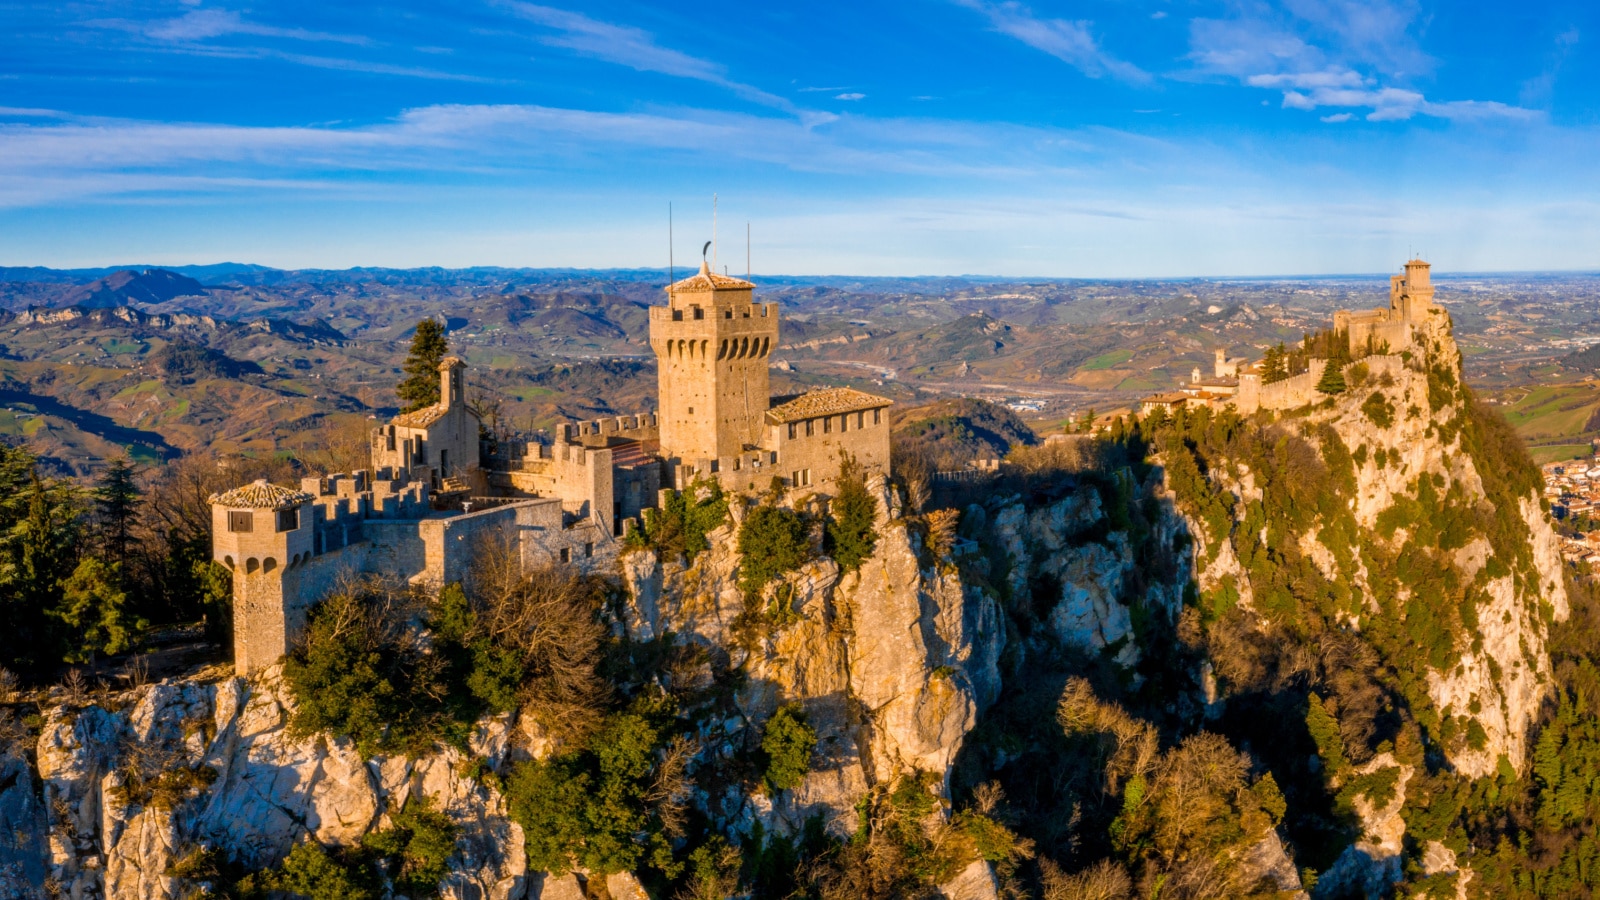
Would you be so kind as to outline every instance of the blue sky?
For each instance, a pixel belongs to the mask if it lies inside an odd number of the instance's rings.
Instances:
[[[290,267],[522,265],[591,267],[665,265],[667,204],[674,204],[679,265],[711,234],[711,194],[719,194],[722,262],[742,267],[744,223],[750,222],[755,272],[1119,277],[1383,272],[1420,251],[1442,272],[1600,268],[1600,15],[1595,4],[1315,0],[1094,0],[636,4],[614,2],[298,3],[171,2],[0,3],[0,264],[81,265],[245,261]]]

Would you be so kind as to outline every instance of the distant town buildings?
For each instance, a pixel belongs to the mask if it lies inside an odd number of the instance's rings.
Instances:
[[[1544,493],[1553,518],[1566,521],[1566,527],[1558,530],[1563,555],[1568,561],[1600,566],[1600,526],[1600,483],[1600,457],[1592,456],[1587,458],[1543,465]]]

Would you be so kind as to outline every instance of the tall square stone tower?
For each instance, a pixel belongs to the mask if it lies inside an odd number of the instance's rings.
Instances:
[[[736,456],[746,448],[761,444],[770,400],[768,368],[770,356],[778,341],[778,303],[753,303],[751,282],[715,273],[703,262],[699,272],[668,287],[669,304],[650,308],[650,341],[658,361],[660,407],[658,417],[662,457],[690,462]]]

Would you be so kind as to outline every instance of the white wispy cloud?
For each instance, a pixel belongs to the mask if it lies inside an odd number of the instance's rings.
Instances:
[[[181,16],[132,26],[150,38],[163,41],[196,42],[235,34],[318,42],[334,42],[361,45],[370,43],[366,37],[273,26],[247,20],[238,11],[210,8],[192,10]],[[132,23],[117,19],[118,26],[127,27]]]
[[[724,88],[749,101],[790,112],[798,112],[791,101],[750,85],[730,79],[723,65],[658,44],[654,35],[637,27],[604,22],[568,10],[513,0],[500,4],[520,17],[551,30],[539,38],[542,43],[571,50],[586,56],[636,69],[706,82]]]
[[[850,101],[858,101],[863,99],[867,96],[863,93],[857,92],[847,92],[838,94],[834,98],[835,100]]]
[[[1089,21],[1037,17],[1030,8],[1015,0],[992,2],[988,0],[953,0],[959,5],[979,12],[986,16],[993,29],[1072,65],[1088,77],[1099,78],[1107,75],[1126,82],[1143,83],[1151,81],[1151,75],[1137,66],[1113,55],[1102,48],[1090,29]]]
[[[409,110],[389,122],[366,126],[266,127],[85,118],[54,122],[0,121],[0,206],[31,205],[93,196],[112,198],[149,190],[157,183],[173,194],[299,185],[305,191],[348,190],[353,183],[372,184],[362,172],[403,181],[420,172],[471,179],[593,158],[597,153],[662,164],[699,159],[709,154],[801,172],[849,176],[892,175],[939,179],[1028,179],[1068,177],[1093,160],[1115,164],[1133,154],[1177,152],[1161,142],[1104,129],[1078,131],[987,123],[838,116],[816,125],[789,116],[764,116],[693,109],[617,113],[527,105],[438,105]]]
[[[1232,78],[1247,86],[1279,91],[1284,109],[1365,111],[1364,118],[1374,122],[1406,120],[1419,115],[1457,121],[1528,120],[1540,117],[1538,112],[1494,100],[1433,101],[1410,84],[1413,78],[1430,73],[1436,62],[1418,46],[1409,29],[1419,11],[1414,0],[1283,0],[1280,8],[1258,0],[1237,6],[1238,15],[1230,19],[1196,19],[1191,22],[1189,58],[1200,76]],[[1323,120],[1340,123],[1356,115],[1334,112]]]

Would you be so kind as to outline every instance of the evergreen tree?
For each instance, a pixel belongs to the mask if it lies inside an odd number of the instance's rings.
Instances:
[[[70,483],[41,477],[36,470],[34,456],[25,449],[0,445],[0,624],[0,668],[29,669],[58,662],[52,641],[53,629],[45,613],[59,602],[60,583],[75,562],[78,531],[78,497]]]
[[[124,574],[127,568],[128,544],[137,509],[142,503],[140,492],[134,480],[134,468],[127,456],[111,459],[106,469],[97,480],[92,493],[102,551],[108,559],[120,566]]]
[[[1339,359],[1329,359],[1320,380],[1316,386],[1316,390],[1321,393],[1331,395],[1343,393],[1347,388],[1342,372],[1343,367]]]
[[[830,505],[826,534],[827,550],[843,572],[853,571],[874,551],[876,539],[874,527],[878,506],[877,500],[867,488],[854,458],[846,454],[842,458],[837,493]]]
[[[1262,384],[1269,384],[1283,380],[1288,377],[1287,351],[1281,342],[1277,345],[1268,348],[1264,355],[1262,365]]]
[[[432,318],[418,321],[408,356],[403,366],[404,377],[397,387],[402,412],[409,412],[439,403],[439,366],[450,350],[443,327]]]
[[[69,662],[95,664],[100,654],[114,655],[130,649],[145,623],[136,619],[125,609],[128,598],[121,585],[122,579],[118,563],[108,563],[94,556],[85,556],[62,586],[60,604],[49,613],[70,630],[64,658]]]

